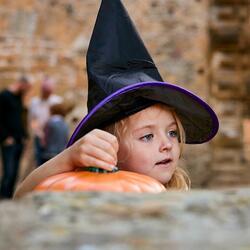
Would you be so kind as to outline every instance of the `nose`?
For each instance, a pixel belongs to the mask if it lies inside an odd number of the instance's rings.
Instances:
[[[170,139],[166,136],[162,136],[160,144],[159,151],[162,152],[171,150],[173,145]]]

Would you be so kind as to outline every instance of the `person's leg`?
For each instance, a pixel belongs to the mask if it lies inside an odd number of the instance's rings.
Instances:
[[[34,151],[36,163],[36,167],[40,166],[41,164],[42,166],[43,161],[42,159],[43,149],[41,145],[40,138],[37,136],[35,136],[34,141]]]
[[[5,146],[1,146],[2,154],[3,176],[2,177],[0,190],[0,194],[2,198],[11,198],[13,194],[16,181],[21,157],[23,148],[22,144],[15,144],[13,145]]]
[[[2,166],[3,170],[1,183],[0,192],[2,198],[11,198],[11,185],[14,168],[14,163],[13,165],[14,159],[14,147],[13,145],[10,145],[6,146],[1,146],[2,156]]]
[[[15,187],[17,180],[19,170],[20,166],[21,159],[23,151],[23,144],[19,143],[15,145],[14,155],[13,156],[15,160],[14,161],[13,172],[13,176],[11,186],[11,197],[13,196]]]

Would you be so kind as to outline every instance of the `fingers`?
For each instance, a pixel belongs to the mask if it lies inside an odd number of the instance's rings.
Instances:
[[[75,153],[74,155],[76,162],[82,166],[93,166],[104,169],[109,170],[113,170],[117,163],[117,153],[119,148],[117,138],[113,135],[105,131],[95,129],[87,134],[73,145]]]
[[[94,158],[100,159],[114,166],[115,166],[117,162],[117,159],[116,155],[115,157],[106,151],[101,148],[96,147],[92,145],[82,145],[82,149],[80,150],[83,152],[82,155],[81,153],[83,160],[85,155],[90,156]]]
[[[117,157],[118,147],[119,149],[117,138],[113,135],[105,131],[95,129],[83,137],[83,142],[85,142],[85,144],[92,145],[105,151],[110,154],[116,159]]]
[[[81,159],[85,164],[83,165],[87,166],[85,167],[92,166],[103,169],[110,171],[112,171],[115,167],[115,165],[110,164],[105,161],[102,160],[91,156],[89,155],[82,155]]]
[[[96,129],[94,130],[93,131],[93,135],[100,139],[109,143],[115,151],[116,155],[117,154],[119,147],[118,141],[116,137],[116,136],[113,135],[105,131],[97,129]]]
[[[94,146],[92,147],[96,148],[96,153],[98,153],[100,149],[101,150],[110,155],[114,160],[116,165],[117,159],[117,153],[116,148],[109,142],[111,141],[104,140],[94,136],[91,140],[92,140],[91,143],[87,144],[90,146]]]

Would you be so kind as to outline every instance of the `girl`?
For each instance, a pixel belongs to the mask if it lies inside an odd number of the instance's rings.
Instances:
[[[47,177],[72,170],[78,167],[84,167],[93,166],[109,170],[116,168],[132,171],[148,175],[158,180],[168,188],[174,188],[186,190],[190,187],[190,181],[185,172],[179,168],[179,161],[182,151],[183,143],[203,143],[214,137],[218,129],[218,118],[208,104],[192,93],[178,86],[163,81],[154,63],[132,23],[120,0],[104,0],[101,5],[87,53],[88,93],[88,114],[79,124],[69,141],[67,149],[32,172],[17,189],[15,197],[19,197],[30,191],[39,183]]]
[[[180,122],[174,111],[165,105],[161,104],[156,104],[137,113],[119,121],[107,127],[106,131],[97,129],[93,130],[84,136],[70,147],[54,158],[35,170],[20,186],[16,192],[15,197],[19,197],[28,191],[30,191],[38,184],[47,177],[64,172],[72,171],[79,166],[83,167],[94,166],[111,171],[118,166],[119,169],[141,173],[153,177],[166,186],[166,188],[172,188],[186,190],[190,187],[190,181],[187,175],[178,165],[185,136],[184,131]]]

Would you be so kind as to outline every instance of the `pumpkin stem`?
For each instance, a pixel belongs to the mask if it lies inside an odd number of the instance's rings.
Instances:
[[[91,172],[104,173],[108,173],[117,172],[118,170],[119,169],[114,169],[110,171],[103,169],[91,166],[89,167],[84,168],[85,170]]]

